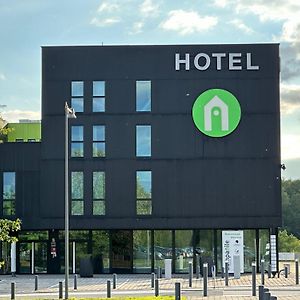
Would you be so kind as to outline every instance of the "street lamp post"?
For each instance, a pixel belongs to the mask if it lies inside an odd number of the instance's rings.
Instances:
[[[69,273],[69,197],[68,168],[68,138],[68,119],[71,118],[76,118],[75,112],[73,108],[69,108],[67,102],[65,104],[65,299],[69,299],[68,296]]]

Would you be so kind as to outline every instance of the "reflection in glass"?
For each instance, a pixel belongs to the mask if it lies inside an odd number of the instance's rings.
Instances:
[[[149,125],[137,125],[136,128],[136,156],[148,157],[151,156],[151,126]]]
[[[84,211],[84,205],[83,198],[84,190],[83,185],[84,183],[83,172],[71,172],[71,200],[72,198],[71,207],[71,214],[74,215],[83,215]]]
[[[105,81],[93,81],[93,96],[105,96]]]
[[[105,81],[94,81],[93,84],[93,112],[104,112],[105,110]]]
[[[93,157],[105,157],[105,126],[103,125],[94,125],[93,128]]]
[[[83,126],[72,126],[71,129],[71,138],[72,142],[84,141],[83,140]]]
[[[270,234],[268,229],[261,229],[263,230],[259,230],[259,256],[260,256],[259,260],[260,262],[263,258],[265,261],[265,265],[264,263],[266,270],[267,270],[270,263],[270,242],[269,237],[270,239]]]
[[[150,273],[151,271],[151,260],[152,256],[151,249],[151,231],[149,230],[134,230],[133,233],[133,272],[136,273]]]
[[[3,215],[8,216],[15,215],[15,203],[16,183],[16,173],[14,172],[3,172],[3,208],[2,206]]]
[[[21,243],[23,242],[19,243],[19,260],[20,258],[19,266],[20,270],[19,268],[20,273],[24,274],[28,274],[31,273],[31,253],[32,243]]]
[[[170,230],[155,230],[154,233],[154,266],[155,268],[160,267],[164,270],[164,259],[172,259],[172,231]]]
[[[35,273],[47,273],[47,242],[36,242],[34,243],[35,251],[35,260],[34,258],[35,265],[35,269],[34,267]]]
[[[93,232],[92,230],[92,237],[93,259],[93,263],[94,273],[98,274],[99,273],[109,273],[109,235],[107,231],[98,231],[94,230]]]
[[[105,110],[105,98],[103,97],[99,97],[97,98],[93,98],[93,112],[104,112]]]
[[[136,205],[136,211],[138,215],[151,215],[152,213],[152,172],[150,171],[137,171],[136,174],[136,196],[137,200]]]
[[[84,155],[84,147],[83,142],[84,138],[83,133],[83,126],[72,126],[71,129],[71,142],[72,140],[71,147],[71,157],[83,157]]]
[[[137,81],[136,84],[136,111],[151,111],[151,81]]]
[[[175,233],[175,255],[176,259],[175,264],[175,272],[178,273],[184,273],[188,272],[189,264],[191,262],[193,262],[193,231],[191,230],[176,230]]]
[[[75,113],[82,112],[84,111],[84,103],[83,98],[72,98],[71,101],[71,107],[74,109]]]
[[[103,172],[93,172],[93,215],[105,215],[105,173]]]
[[[252,270],[252,262],[255,262],[256,260],[256,238],[256,234],[255,230],[244,230],[244,271],[247,272],[251,272]]]
[[[74,97],[79,97],[84,95],[84,86],[83,81],[72,81],[71,86],[71,96]]]

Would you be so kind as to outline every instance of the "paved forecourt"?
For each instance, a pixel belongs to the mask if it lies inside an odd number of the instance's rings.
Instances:
[[[182,294],[191,300],[202,299],[231,300],[244,299],[258,299],[258,291],[256,297],[252,295],[251,287],[252,287],[251,275],[242,275],[240,279],[229,278],[229,285],[225,286],[224,279],[219,277],[215,279],[209,278],[208,285],[208,297],[203,297],[203,282],[202,278],[198,279],[194,277],[192,283],[192,287],[189,287],[189,279],[187,274],[182,275],[174,275],[172,279],[167,279],[163,278],[159,279],[159,291],[160,295],[174,295],[175,287],[175,282],[180,282],[181,286]],[[107,285],[107,280],[111,280],[111,288],[112,296],[149,295],[154,295],[154,290],[151,286],[151,275],[127,275],[117,275],[117,284],[114,290],[112,285],[113,279],[112,273],[104,275],[96,275],[92,278],[85,278],[77,277],[77,289],[74,291],[74,275],[70,275],[69,293],[71,297],[81,297],[85,296],[94,297],[106,297]],[[45,299],[58,298],[59,281],[64,281],[64,275],[38,275],[38,290],[35,291],[35,275],[17,275],[17,277],[12,277],[8,275],[0,275],[0,299],[10,299],[11,282],[15,282],[17,299],[31,299],[39,297]],[[300,285],[296,285],[294,274],[290,274],[288,279],[281,275],[280,278],[269,278],[265,275],[265,287],[269,288],[272,295],[277,296],[277,299],[288,299],[286,300],[300,299]],[[257,274],[256,281],[257,289],[261,282],[261,276]]]

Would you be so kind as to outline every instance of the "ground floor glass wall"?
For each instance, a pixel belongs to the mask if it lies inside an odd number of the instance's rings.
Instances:
[[[69,247],[70,251],[69,272],[80,274],[80,262],[85,259],[90,260],[94,274],[109,273],[151,273],[158,267],[164,270],[165,259],[172,259],[172,269],[174,273],[188,273],[189,263],[193,263],[194,272],[197,264],[207,262],[211,265],[215,265],[217,272],[221,273],[223,264],[222,259],[222,230],[206,229],[208,230],[74,230],[70,230],[70,242]],[[64,273],[64,231],[54,230],[20,232],[17,244],[17,273],[25,274],[36,273]],[[270,262],[270,247],[269,238],[270,234],[268,229],[243,230],[244,271],[250,273],[252,262],[264,259],[266,268]],[[5,274],[10,272],[10,245],[0,242],[1,258],[6,262],[1,272]]]

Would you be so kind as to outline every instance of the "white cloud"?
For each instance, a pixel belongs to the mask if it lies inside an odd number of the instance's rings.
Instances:
[[[161,23],[159,26],[165,30],[172,30],[177,32],[182,35],[192,34],[196,32],[200,32],[208,30],[214,27],[218,22],[218,18],[209,16],[200,16],[197,12],[191,11],[177,10],[173,10],[168,13],[168,19]]]
[[[300,146],[300,134],[296,135],[297,134],[283,134],[281,138],[281,148],[282,158],[283,160],[287,159],[291,159],[300,158],[300,150],[299,152]]]
[[[128,32],[133,35],[135,34],[138,34],[142,32],[142,27],[143,29],[144,23],[142,22],[136,22],[133,24],[132,31]]]
[[[296,111],[300,111],[300,85],[295,85],[281,84],[281,113],[284,114],[291,114],[295,112]]]
[[[99,7],[97,11],[100,13],[107,12],[113,12],[119,9],[119,5],[115,3],[107,2],[103,2]]]
[[[117,18],[103,18],[99,17],[99,18],[96,17],[91,20],[90,24],[94,25],[98,27],[104,27],[113,25],[120,22],[121,20]]]
[[[251,34],[255,32],[249,27],[242,22],[242,20],[238,19],[234,19],[229,22],[229,23],[233,25],[238,29],[242,31],[247,34]]]
[[[159,9],[159,5],[158,4],[154,4],[152,0],[146,0],[139,6],[141,14],[145,17],[148,17],[157,15]]]
[[[6,80],[6,76],[2,73],[0,73],[0,80]]]
[[[9,111],[5,111],[1,112],[1,114],[6,121],[9,122],[17,122],[21,119],[39,120],[41,119],[41,115],[40,111],[28,111],[16,110],[13,110]]]

